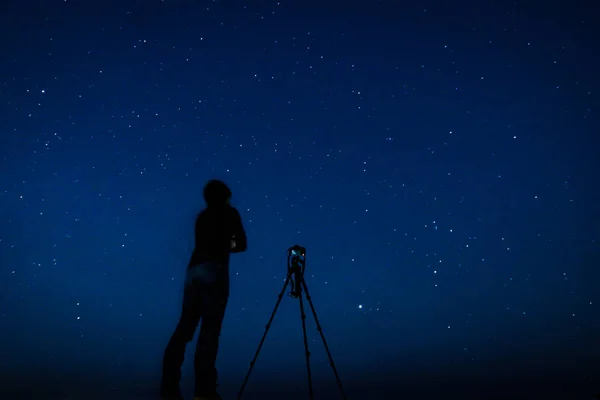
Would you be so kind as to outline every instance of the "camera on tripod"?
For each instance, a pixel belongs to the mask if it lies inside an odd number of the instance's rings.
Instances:
[[[291,254],[295,256],[304,257],[306,253],[306,249],[303,247],[299,245],[294,245],[288,249],[288,254]]]
[[[332,357],[319,321],[306,283],[304,279],[304,272],[306,264],[306,249],[300,245],[295,245],[287,249],[287,276],[269,320],[266,327],[248,371],[238,394],[238,400],[241,400],[244,390],[270,328],[288,283],[292,288],[288,295],[299,300],[301,322],[303,335],[308,378],[309,398],[313,400],[314,396],[310,363],[309,359],[310,354],[306,329],[306,317],[302,295],[304,293],[323,343],[339,388],[342,395],[342,399],[346,399],[346,395]]]
[[[304,247],[298,245],[294,245],[287,250],[287,259],[288,263],[287,265],[288,275],[290,278],[290,282],[292,290],[288,293],[290,297],[297,298],[301,296],[302,290],[302,281],[306,263],[305,264],[306,250]]]

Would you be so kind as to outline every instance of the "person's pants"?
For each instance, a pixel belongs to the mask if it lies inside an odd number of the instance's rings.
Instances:
[[[161,387],[161,394],[166,395],[179,393],[179,385],[181,377],[181,368],[184,360],[184,356],[187,343],[191,341],[201,318],[201,327],[196,349],[194,361],[195,379],[195,396],[206,396],[215,392],[217,385],[217,372],[215,364],[217,356],[220,334],[228,298],[228,289],[223,285],[203,285],[196,283],[185,284],[182,310],[179,322],[165,350],[163,361],[163,369]]]

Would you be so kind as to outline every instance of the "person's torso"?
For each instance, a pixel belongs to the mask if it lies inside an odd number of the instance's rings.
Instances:
[[[213,262],[221,264],[223,269],[223,274],[228,276],[228,272],[231,240],[234,231],[233,222],[233,211],[230,206],[212,209],[208,208],[202,211],[197,217],[195,231],[195,246],[188,268],[206,262]]]

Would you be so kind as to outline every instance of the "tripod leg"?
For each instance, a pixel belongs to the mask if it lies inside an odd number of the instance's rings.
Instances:
[[[308,378],[309,398],[312,400],[314,399],[314,394],[313,390],[310,363],[310,352],[308,347],[308,343],[306,327],[306,315],[304,309],[303,300],[301,294],[298,298],[299,300],[301,316],[303,334],[306,362]]]
[[[266,337],[281,301],[286,288],[289,283],[291,279],[291,273],[288,273],[285,282],[281,291],[278,296],[278,299],[275,305],[274,309],[266,326],[265,331],[259,344],[253,359],[250,364],[250,367],[246,375],[242,385],[238,394],[238,400],[241,399],[244,390],[250,375],[252,371]]]
[[[306,282],[302,278],[302,286],[306,295],[308,302],[315,320],[316,324],[324,345],[326,351],[337,382],[344,400],[347,398],[334,362],[329,349],[321,326],[317,317],[316,311],[312,302],[311,296],[310,296]]]

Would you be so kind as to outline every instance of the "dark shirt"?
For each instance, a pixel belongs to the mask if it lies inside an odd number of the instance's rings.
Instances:
[[[208,207],[201,211],[197,217],[195,225],[195,247],[189,263],[188,268],[198,265],[205,262],[215,262],[220,264],[224,267],[224,272],[228,277],[229,258],[231,253],[244,252],[247,247],[247,240],[244,228],[238,210],[229,205],[218,207]],[[231,242],[232,238],[235,242],[237,246],[231,250]]]

